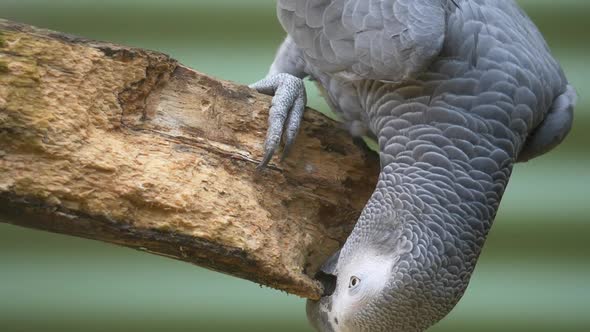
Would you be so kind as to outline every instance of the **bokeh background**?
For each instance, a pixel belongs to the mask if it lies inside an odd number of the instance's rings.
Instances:
[[[520,0],[521,4],[541,29],[580,96],[574,128],[566,143],[550,154],[526,164],[517,166],[467,294],[453,312],[431,331],[590,331],[590,157],[588,153],[590,141],[590,45],[589,30],[590,0]],[[101,243],[41,232],[0,224],[0,331],[309,331],[304,312],[304,300],[242,280],[171,260]],[[97,39],[163,51],[192,67],[218,77],[243,83],[254,82],[264,75],[284,34],[275,19],[274,0],[0,0],[0,17]],[[327,110],[316,90],[310,90],[310,104],[318,110]]]

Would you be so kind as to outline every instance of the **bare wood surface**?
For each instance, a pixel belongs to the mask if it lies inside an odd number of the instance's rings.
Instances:
[[[259,174],[254,168],[261,159],[270,99],[243,86],[215,79],[190,69],[161,53],[88,40],[0,19],[0,221],[13,224],[113,243],[188,262],[233,275],[308,298],[319,298],[322,287],[311,278],[322,261],[342,244],[374,187],[378,170],[378,158],[354,145],[347,132],[336,123],[316,112],[308,111],[295,147],[286,162],[273,161],[268,169]]]

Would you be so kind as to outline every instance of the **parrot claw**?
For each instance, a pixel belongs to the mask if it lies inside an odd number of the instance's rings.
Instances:
[[[272,75],[260,81],[249,86],[261,93],[274,96],[272,100],[268,121],[269,125],[264,145],[264,158],[257,167],[258,170],[264,169],[269,163],[280,144],[283,134],[285,141],[281,161],[286,158],[296,138],[300,126],[307,101],[306,90],[302,79],[286,73]]]

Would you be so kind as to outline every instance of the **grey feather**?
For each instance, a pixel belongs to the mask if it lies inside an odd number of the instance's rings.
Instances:
[[[537,28],[513,0],[277,0],[279,20],[289,35],[276,58],[270,74],[287,73],[300,78],[309,75],[318,82],[331,108],[342,116],[355,135],[368,134],[378,140],[382,168],[375,191],[342,249],[327,265],[337,281],[334,293],[308,305],[308,314],[314,326],[323,331],[423,331],[445,316],[463,295],[495,216],[515,162],[528,160],[549,151],[563,140],[571,128],[576,95]],[[360,291],[348,285],[349,278],[362,274]],[[374,287],[368,292],[361,287]]]

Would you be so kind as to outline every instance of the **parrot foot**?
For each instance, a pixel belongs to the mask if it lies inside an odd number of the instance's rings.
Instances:
[[[285,135],[285,142],[281,161],[287,156],[296,138],[303,116],[307,101],[307,97],[305,87],[302,79],[286,73],[279,73],[281,74],[272,75],[260,81],[249,86],[261,93],[274,96],[272,100],[268,121],[269,125],[266,138],[264,145],[264,158],[257,167],[258,170],[265,168],[273,156],[281,141],[281,136]]]

